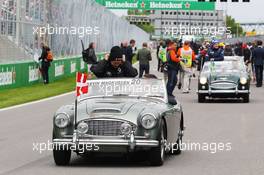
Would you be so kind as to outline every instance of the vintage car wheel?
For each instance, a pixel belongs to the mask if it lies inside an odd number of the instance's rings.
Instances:
[[[247,94],[242,97],[243,99],[244,104],[245,103],[249,103],[250,99],[249,101],[249,94]]]
[[[205,95],[201,94],[198,94],[198,102],[200,103],[204,103],[205,101]]]
[[[69,150],[58,150],[54,149],[53,152],[53,157],[56,164],[57,165],[61,166],[66,165],[68,165],[70,161],[71,155],[71,151]]]
[[[159,142],[160,142],[159,146],[157,147],[152,148],[150,152],[149,153],[149,161],[152,166],[159,166],[163,165],[165,156],[165,145],[164,147],[165,139],[165,132],[166,132],[165,130],[166,128],[163,121],[162,121],[161,125],[160,138]]]

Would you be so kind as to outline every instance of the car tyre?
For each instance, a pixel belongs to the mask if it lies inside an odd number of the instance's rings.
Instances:
[[[69,164],[71,156],[71,151],[69,150],[58,150],[54,149],[53,152],[53,157],[56,164],[56,165],[60,166],[64,166]]]
[[[205,95],[201,94],[198,94],[198,102],[200,103],[204,103],[205,101]]]
[[[250,100],[249,95],[250,94],[247,94],[243,96],[243,102],[245,103],[249,103]]]
[[[165,157],[165,145],[164,147],[165,141],[165,130],[166,128],[163,121],[162,120],[161,127],[160,138],[159,142],[160,142],[158,147],[151,148],[150,152],[149,153],[149,161],[152,166],[159,166],[163,165]]]

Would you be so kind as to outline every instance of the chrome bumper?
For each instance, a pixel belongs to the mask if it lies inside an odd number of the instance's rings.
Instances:
[[[198,90],[197,93],[200,94],[210,94],[208,95],[215,94],[247,94],[251,92],[248,90]]]
[[[79,139],[77,138],[75,134],[74,134],[72,139],[68,138],[58,139],[53,139],[53,145],[57,145],[61,146],[66,145],[88,145],[107,146],[129,146],[131,150],[135,150],[133,149],[137,146],[144,147],[155,147],[159,146],[159,141],[155,140],[139,139],[135,139],[135,137],[132,133],[129,137],[125,138],[110,138],[96,137],[96,136]]]

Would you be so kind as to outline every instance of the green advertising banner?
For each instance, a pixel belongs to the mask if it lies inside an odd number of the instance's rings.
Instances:
[[[179,1],[175,0],[96,0],[98,3],[110,9],[130,9],[151,10],[200,10],[211,11],[215,10],[215,3],[213,2],[202,2],[187,0],[186,1],[182,0]]]
[[[29,61],[25,62],[13,63],[4,64],[0,64],[0,90],[27,86],[38,83],[42,83],[43,82],[40,71],[40,64],[33,61]],[[57,59],[52,62],[49,71],[49,77],[51,82],[53,82],[59,79],[71,76],[75,76],[76,71],[87,71],[88,67],[86,63],[84,63],[81,57],[73,57],[75,58],[71,58]],[[105,53],[99,53],[101,54],[97,54],[98,59],[100,60],[104,59],[104,57]]]

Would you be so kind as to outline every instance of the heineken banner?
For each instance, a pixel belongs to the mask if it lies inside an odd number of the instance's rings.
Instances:
[[[208,11],[215,10],[215,3],[213,2],[202,2],[187,0],[183,0],[179,1],[175,0],[95,0],[99,3],[107,8],[112,9],[131,9],[152,10],[204,10]]]
[[[26,61],[28,62],[24,62],[5,64],[0,64],[0,90],[5,89],[13,88],[22,87],[38,83],[42,83],[42,79],[40,71],[40,64],[33,61]],[[77,71],[87,71],[87,64],[83,62],[82,58],[80,57],[74,57],[76,58],[72,58],[58,59],[53,61],[49,70],[49,77],[51,82],[65,77],[74,76]],[[98,59],[104,59],[105,52],[97,55]]]

